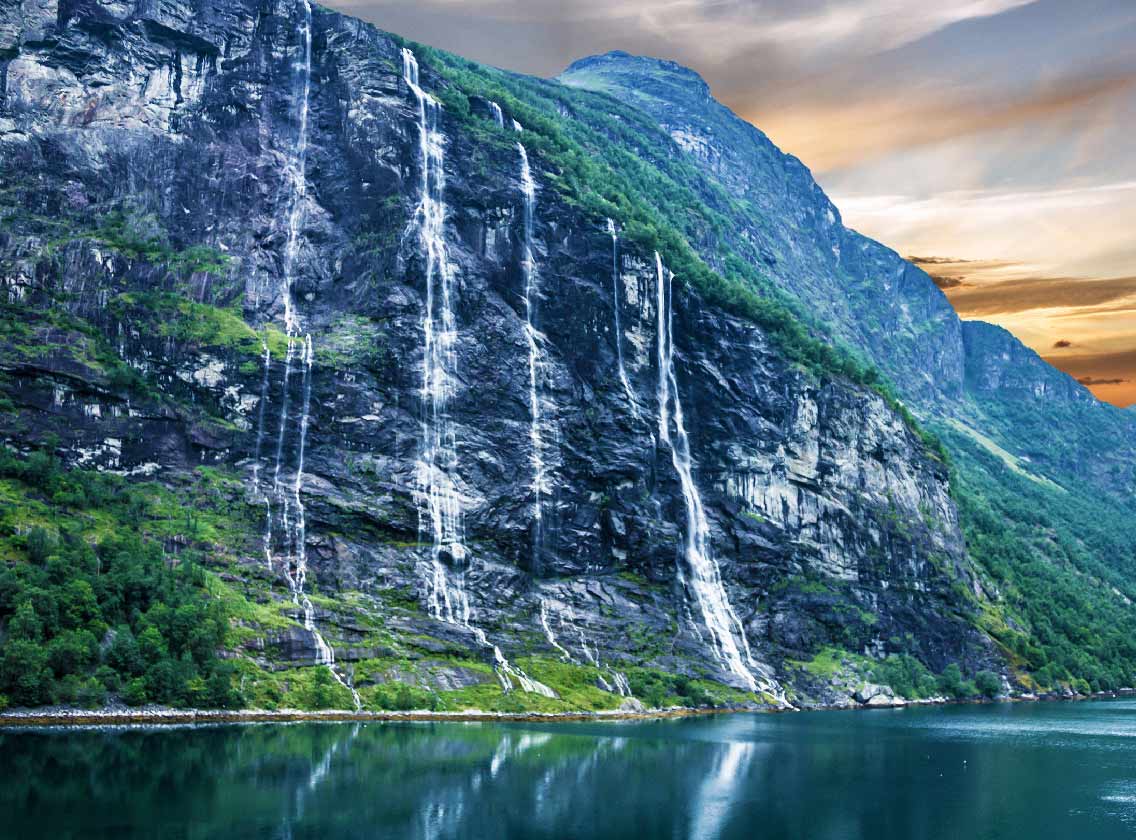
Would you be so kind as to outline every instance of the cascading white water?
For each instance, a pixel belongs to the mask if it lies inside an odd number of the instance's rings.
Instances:
[[[434,618],[472,630],[480,645],[493,650],[495,671],[504,691],[511,691],[513,679],[526,691],[554,697],[552,690],[509,663],[497,646],[490,643],[482,630],[472,625],[464,572],[450,573],[443,557],[463,566],[467,562],[462,501],[455,478],[458,462],[456,439],[449,407],[455,393],[457,324],[454,308],[454,270],[449,258],[445,234],[445,138],[438,126],[440,103],[420,86],[418,61],[410,49],[402,48],[403,79],[416,101],[419,133],[419,203],[413,219],[426,260],[426,301],[423,318],[424,333],[422,446],[417,467],[417,489],[420,531],[430,530],[432,566],[427,582],[429,610]]]
[[[466,561],[463,509],[455,478],[458,461],[455,436],[449,409],[455,390],[457,360],[455,347],[457,332],[454,305],[454,271],[448,255],[444,226],[447,209],[445,204],[444,137],[438,127],[439,103],[419,85],[419,68],[414,54],[405,47],[402,52],[404,81],[415,98],[418,112],[420,179],[420,199],[414,217],[425,259],[426,301],[423,316],[424,337],[422,443],[417,468],[417,484],[420,530],[429,531],[432,548],[432,571],[427,583],[429,608],[435,617],[452,623],[469,624],[469,608],[463,585],[463,575],[450,576],[443,559],[447,557],[460,566]]]
[[[295,264],[299,249],[307,190],[306,166],[311,89],[312,49],[312,9],[309,0],[299,0],[302,12],[299,30],[302,46],[301,57],[294,65],[294,75],[299,83],[292,93],[297,106],[297,132],[292,152],[286,158],[284,172],[288,203],[281,283],[287,346],[275,454],[272,491],[264,496],[266,511],[262,545],[269,570],[274,566],[274,523],[279,522],[285,554],[283,569],[294,604],[302,610],[304,628],[311,634],[316,650],[316,663],[328,667],[334,678],[351,692],[356,708],[362,708],[359,695],[334,668],[334,651],[316,627],[314,606],[307,594],[306,510],[303,501],[303,477],[310,418],[314,348],[311,336],[303,334],[292,290]],[[295,470],[290,492],[281,476],[285,463],[285,444],[290,424],[291,384],[293,367],[297,360],[302,367],[301,404]],[[259,416],[254,483],[259,493],[259,463],[264,431],[264,411],[267,400],[271,353],[265,340],[264,347],[264,370]]]
[[[500,106],[497,102],[490,100],[489,103],[490,109],[493,114],[495,121],[499,128],[504,128],[504,117],[503,112]]]
[[[270,350],[266,339],[262,337],[262,347],[263,351],[262,360],[262,378],[258,406],[258,422],[253,464],[253,494],[259,496],[261,492],[260,483],[260,474],[261,460],[264,438],[266,411],[270,382],[271,358]]]
[[[497,645],[492,645],[495,661],[495,670],[506,693],[512,689],[511,680],[516,680],[523,690],[528,693],[533,693],[550,698],[555,698],[556,694],[552,689],[540,682],[529,677],[519,668],[510,664]]]
[[[758,691],[758,684],[753,674],[755,668],[744,629],[730,603],[716,562],[710,552],[709,527],[699,492],[693,477],[693,467],[677,384],[673,352],[671,274],[664,269],[661,258],[656,251],[657,287],[657,322],[659,378],[659,441],[670,444],[673,465],[679,478],[685,502],[687,518],[684,552],[689,577],[680,569],[681,579],[694,596],[717,656],[722,665],[742,680],[751,691]],[[672,439],[668,404],[673,414],[674,435]]]
[[[598,644],[593,644],[590,648],[584,630],[576,623],[571,608],[557,613],[562,629],[566,626],[576,634],[586,663],[596,668],[605,670],[613,678],[610,684],[601,673],[598,678],[604,690],[626,697],[632,696],[631,689],[625,676],[609,666],[604,666],[600,659]],[[552,629],[545,598],[539,600],[539,620],[547,641],[555,649],[560,652],[562,660],[571,663],[578,662],[558,640]]]
[[[514,131],[519,133],[523,131],[523,127],[519,121],[514,118],[512,121],[512,127]]]
[[[607,221],[607,230],[612,240],[612,281],[614,316],[615,340],[617,351],[618,373],[620,381],[633,413],[637,418],[639,415],[638,404],[626,373],[623,352],[623,338],[621,322],[620,279],[618,249],[618,233],[614,222],[610,217]]]
[[[544,445],[541,428],[541,405],[539,386],[543,364],[541,345],[542,336],[537,332],[535,325],[536,300],[539,293],[533,248],[533,230],[536,188],[532,176],[527,152],[523,144],[517,142],[520,159],[520,178],[523,200],[523,234],[522,269],[524,280],[525,332],[529,354],[529,385],[531,461],[533,473],[531,484],[533,499],[533,518],[536,524],[536,546],[540,546],[543,511],[542,498],[546,490]]]
[[[548,621],[546,602],[543,598],[540,601],[539,612],[541,625],[547,640],[553,648],[559,651],[563,660],[570,662],[572,661],[572,656],[557,640]]]

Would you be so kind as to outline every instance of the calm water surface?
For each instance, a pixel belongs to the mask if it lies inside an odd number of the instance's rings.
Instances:
[[[784,715],[734,715],[672,721],[527,725],[473,723],[256,725],[144,730],[53,730],[0,732],[0,836],[18,838],[411,838],[832,838],[1119,838],[1136,834],[1136,701],[1007,705]]]

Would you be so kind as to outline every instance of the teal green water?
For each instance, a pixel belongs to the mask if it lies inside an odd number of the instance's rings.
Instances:
[[[245,725],[187,728],[9,731],[0,733],[0,836],[23,838],[689,838],[1078,838],[1123,838],[1136,831],[1136,702],[1026,704],[783,715],[732,715],[669,721],[527,725],[478,723]]]

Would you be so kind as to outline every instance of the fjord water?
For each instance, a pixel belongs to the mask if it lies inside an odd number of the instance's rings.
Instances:
[[[0,837],[523,838],[894,838],[1113,838],[1136,830],[1136,702],[1114,702],[1030,704],[773,715],[726,715],[695,719],[581,723],[316,723],[140,729],[0,731]]]

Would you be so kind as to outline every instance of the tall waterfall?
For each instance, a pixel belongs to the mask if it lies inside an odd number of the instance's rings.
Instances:
[[[679,478],[686,506],[687,522],[684,553],[689,577],[680,568],[680,580],[693,593],[717,656],[722,665],[742,680],[750,690],[758,691],[758,684],[752,672],[755,667],[742,624],[731,606],[716,562],[710,552],[709,527],[699,492],[693,478],[693,467],[677,384],[673,354],[672,274],[665,271],[661,258],[656,251],[657,301],[659,432],[660,441],[670,444],[673,465]],[[672,439],[668,404],[673,414],[674,435]]]
[[[426,302],[423,318],[424,337],[422,443],[417,468],[417,494],[420,532],[430,531],[432,566],[427,582],[429,610],[434,618],[469,629],[482,646],[492,650],[496,675],[504,690],[512,690],[514,680],[524,691],[554,697],[552,690],[509,663],[498,646],[490,643],[484,631],[474,626],[465,585],[465,573],[448,571],[444,557],[463,568],[469,555],[465,545],[463,503],[455,480],[458,462],[455,432],[450,414],[450,404],[455,392],[457,362],[454,269],[449,259],[445,233],[445,138],[438,125],[440,103],[420,86],[418,61],[410,49],[402,48],[403,78],[416,101],[419,133],[419,202],[413,219],[426,260]]]
[[[310,334],[303,334],[292,289],[295,265],[299,249],[307,190],[306,166],[311,88],[312,52],[312,8],[309,0],[300,0],[302,15],[298,32],[302,43],[299,61],[294,62],[292,98],[296,105],[297,128],[292,150],[285,160],[284,177],[287,200],[285,245],[283,252],[280,293],[284,303],[284,323],[287,340],[271,491],[264,494],[265,524],[262,544],[268,568],[274,568],[276,541],[282,542],[285,555],[283,569],[294,604],[302,610],[304,627],[311,633],[316,650],[316,663],[327,666],[336,680],[351,692],[357,709],[361,707],[360,698],[334,668],[334,652],[315,625],[314,607],[306,592],[307,565],[306,538],[306,514],[303,498],[304,466],[310,419],[314,347]],[[286,442],[292,425],[291,408],[293,371],[297,363],[301,369],[301,399],[293,480],[288,484],[281,475],[286,469]],[[264,434],[265,406],[267,402],[271,354],[265,340],[254,478],[256,492],[260,492],[259,464]]]
[[[529,354],[529,386],[531,459],[533,474],[531,485],[533,500],[533,517],[536,524],[536,545],[539,551],[543,513],[542,498],[546,491],[546,467],[544,459],[544,444],[541,427],[542,413],[539,387],[543,369],[543,358],[540,342],[542,338],[535,326],[535,311],[539,290],[533,250],[533,230],[535,211],[535,187],[526,150],[523,144],[517,142],[520,159],[520,176],[523,199],[523,222],[524,236],[522,258],[522,268],[524,279],[525,332]]]
[[[607,230],[612,240],[612,284],[615,334],[619,378],[625,394],[634,415],[639,416],[638,404],[626,373],[623,351],[623,337],[620,312],[621,306],[620,291],[619,252],[618,248],[619,242],[618,233],[614,222],[610,217],[607,221]]]
[[[455,392],[457,360],[455,346],[457,332],[454,305],[454,270],[448,255],[444,228],[447,209],[445,204],[444,137],[438,127],[439,103],[419,86],[419,68],[413,52],[403,48],[403,77],[417,104],[419,136],[420,196],[414,218],[425,258],[425,283],[426,299],[423,317],[424,342],[421,427],[422,440],[416,475],[420,532],[430,532],[433,570],[428,581],[430,611],[437,618],[459,624],[468,624],[469,608],[461,574],[452,581],[443,559],[448,558],[460,566],[467,560],[462,502],[455,480],[458,462],[455,433],[450,415],[450,404]]]

